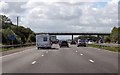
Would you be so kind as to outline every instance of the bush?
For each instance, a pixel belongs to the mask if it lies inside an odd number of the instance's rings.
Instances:
[[[27,43],[35,42],[36,39],[34,34],[30,34],[27,40]]]

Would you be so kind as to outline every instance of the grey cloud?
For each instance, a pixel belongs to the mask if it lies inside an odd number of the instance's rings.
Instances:
[[[3,10],[4,13],[10,14],[10,16],[15,23],[16,21],[16,17],[18,12],[19,13],[23,20],[20,21],[23,26],[28,27],[29,27],[36,32],[110,32],[112,27],[117,26],[117,10],[114,10],[114,12],[112,12],[114,8],[115,7],[111,5],[112,8],[108,7],[107,5],[101,8],[95,8],[98,10],[94,10],[92,9],[96,7],[93,7],[94,2],[87,2],[85,3],[81,2],[77,3],[61,2],[57,2],[50,4],[42,2],[38,2],[30,3],[26,2],[28,3],[20,3],[14,4],[16,3],[10,3],[9,6],[10,6],[8,10]],[[105,20],[109,20],[107,19],[111,19],[111,22],[105,23]],[[87,19],[84,18],[86,17]],[[110,13],[111,12],[113,13]]]
[[[26,10],[25,9],[21,9],[21,5],[25,4],[25,2],[7,2],[7,3],[9,7],[7,9],[3,9],[2,12],[6,13],[10,13],[14,11],[14,12],[18,13],[22,13]]]

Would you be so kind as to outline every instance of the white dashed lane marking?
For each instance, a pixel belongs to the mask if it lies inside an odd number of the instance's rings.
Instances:
[[[43,56],[45,55],[40,55]]]
[[[82,56],[84,54],[79,54]]]
[[[33,61],[32,64],[33,65],[37,62],[35,61]]]
[[[94,61],[90,59],[88,60],[92,63],[94,63]]]

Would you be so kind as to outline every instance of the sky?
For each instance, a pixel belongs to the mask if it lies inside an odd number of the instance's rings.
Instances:
[[[103,33],[107,32],[107,33],[111,32],[112,28],[116,26],[118,26],[118,0],[25,0],[24,2],[19,0],[1,0],[0,3],[0,14],[6,15],[6,16],[10,17],[14,24],[16,24],[16,17],[19,16],[19,25],[30,28],[35,32],[37,33],[42,32],[98,32]]]

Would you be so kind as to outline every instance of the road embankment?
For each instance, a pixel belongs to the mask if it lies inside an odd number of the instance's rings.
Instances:
[[[33,46],[29,46],[16,48],[10,50],[4,51],[2,52],[2,56],[7,55],[14,53],[19,52],[26,50],[28,50],[36,46],[34,46],[33,44]]]
[[[98,48],[111,51],[116,52],[120,52],[120,46],[118,45],[112,45],[100,44],[88,44],[88,46]]]
[[[35,46],[35,43],[31,43],[27,44],[22,44],[12,45],[8,45],[0,46],[0,51],[2,54],[2,56],[14,53],[19,52],[25,50],[26,50]]]

